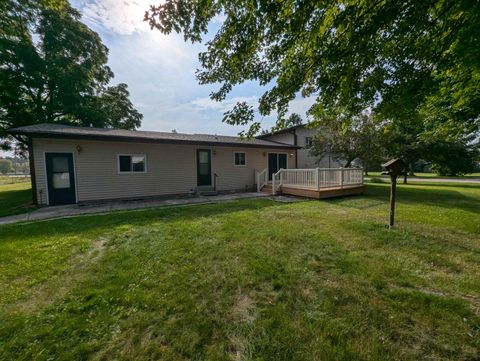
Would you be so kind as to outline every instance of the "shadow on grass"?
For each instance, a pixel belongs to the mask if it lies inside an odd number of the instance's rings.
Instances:
[[[478,197],[467,195],[459,191],[444,189],[434,188],[430,185],[399,185],[397,188],[397,204],[419,204],[446,208],[457,209],[476,213],[480,213],[480,187]],[[373,207],[388,204],[390,192],[390,185],[386,184],[368,184],[365,195],[360,197],[349,197],[326,200],[330,203],[360,209]],[[357,201],[361,198],[362,202]]]
[[[4,191],[0,192],[0,217],[8,216],[13,215],[29,212],[35,208],[32,203],[31,194],[31,189],[22,189],[20,190],[12,190]]]
[[[255,210],[260,210],[271,207],[281,207],[287,205],[268,199],[245,199],[222,203],[205,204],[182,206],[165,206],[143,210],[124,211],[104,214],[83,215],[78,217],[39,221],[22,224],[13,224],[0,226],[0,241],[17,242],[31,239],[40,236],[59,234],[63,236],[95,231],[104,232],[119,226],[134,226],[141,227],[150,225],[154,222],[159,221],[164,222],[191,221],[198,218],[209,217],[231,213]]]

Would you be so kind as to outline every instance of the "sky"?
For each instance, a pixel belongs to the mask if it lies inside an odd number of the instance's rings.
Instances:
[[[140,130],[175,131],[182,133],[205,133],[229,135],[237,135],[243,128],[222,123],[223,113],[231,108],[239,101],[245,101],[254,106],[258,105],[258,99],[266,89],[252,82],[235,87],[226,100],[220,103],[211,100],[208,95],[218,87],[211,85],[199,85],[194,74],[199,67],[198,54],[204,48],[203,44],[194,44],[184,41],[182,35],[177,34],[163,35],[157,30],[151,30],[143,17],[150,4],[156,4],[162,0],[70,0],[72,5],[82,13],[82,22],[98,33],[104,43],[109,49],[109,64],[115,75],[111,84],[126,83],[130,92],[130,98],[135,107],[144,115]],[[304,116],[311,103],[311,99],[295,99],[291,104],[290,110]],[[264,118],[255,113],[266,129],[274,125],[275,115]],[[211,25],[212,30],[206,37],[213,36],[215,28],[219,26],[219,21],[213,21]]]
[[[237,101],[246,101],[254,106],[258,104],[258,99],[265,90],[253,83],[244,84],[235,88],[227,99],[221,103],[210,100],[209,94],[218,87],[207,85],[199,85],[195,76],[196,69],[200,67],[197,54],[204,48],[202,44],[194,44],[184,41],[182,35],[177,34],[163,35],[157,30],[150,30],[148,23],[143,22],[143,17],[150,4],[157,4],[156,0],[72,0],[72,5],[82,12],[82,21],[99,34],[109,50],[109,64],[115,75],[113,83],[122,82],[128,84],[133,104],[144,116],[141,129],[147,130],[170,131],[174,129],[179,132],[190,133],[207,133],[235,135],[243,129],[222,123],[223,112],[232,108]],[[304,115],[311,102],[305,99],[299,99],[292,102],[291,111]],[[263,119],[256,113],[267,129],[274,124],[274,115]],[[214,20],[210,27],[214,29],[220,25]]]

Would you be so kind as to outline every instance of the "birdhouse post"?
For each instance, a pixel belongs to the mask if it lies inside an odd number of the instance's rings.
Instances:
[[[396,196],[396,187],[397,177],[404,172],[406,168],[406,164],[402,160],[397,158],[398,159],[393,159],[382,165],[388,172],[390,176],[391,180],[390,203],[390,208],[389,227],[390,229],[394,227],[395,208]]]

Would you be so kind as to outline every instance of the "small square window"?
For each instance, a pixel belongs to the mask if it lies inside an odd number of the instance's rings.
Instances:
[[[306,137],[305,140],[305,147],[307,148],[311,148],[313,141],[312,137]]]
[[[245,152],[235,152],[234,157],[234,165],[237,166],[245,166],[246,164],[246,156]]]
[[[119,155],[119,172],[123,173],[138,172],[146,172],[146,165],[145,156],[141,155]]]

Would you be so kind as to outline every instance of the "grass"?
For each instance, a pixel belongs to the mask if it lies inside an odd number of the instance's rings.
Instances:
[[[31,185],[29,181],[23,181],[10,184],[0,184],[0,217],[18,214],[27,212],[32,210],[32,200]]]
[[[0,175],[0,185],[17,183],[30,182],[30,177],[29,175],[21,176],[12,176]]]
[[[480,179],[480,173],[472,173],[461,176],[452,177],[444,176],[440,176],[435,173],[415,172],[415,176],[413,177],[420,178],[425,178],[429,179],[433,178],[442,179]],[[371,177],[388,177],[388,175],[384,175],[380,174],[383,172],[368,172],[368,176]]]
[[[480,187],[452,185],[400,185],[398,191],[397,228],[391,232],[385,227],[388,217],[388,184],[370,184],[366,196],[320,201],[284,203],[261,199],[197,206],[164,208],[4,226],[0,229],[0,359],[41,360],[154,360],[474,360],[480,358]]]

